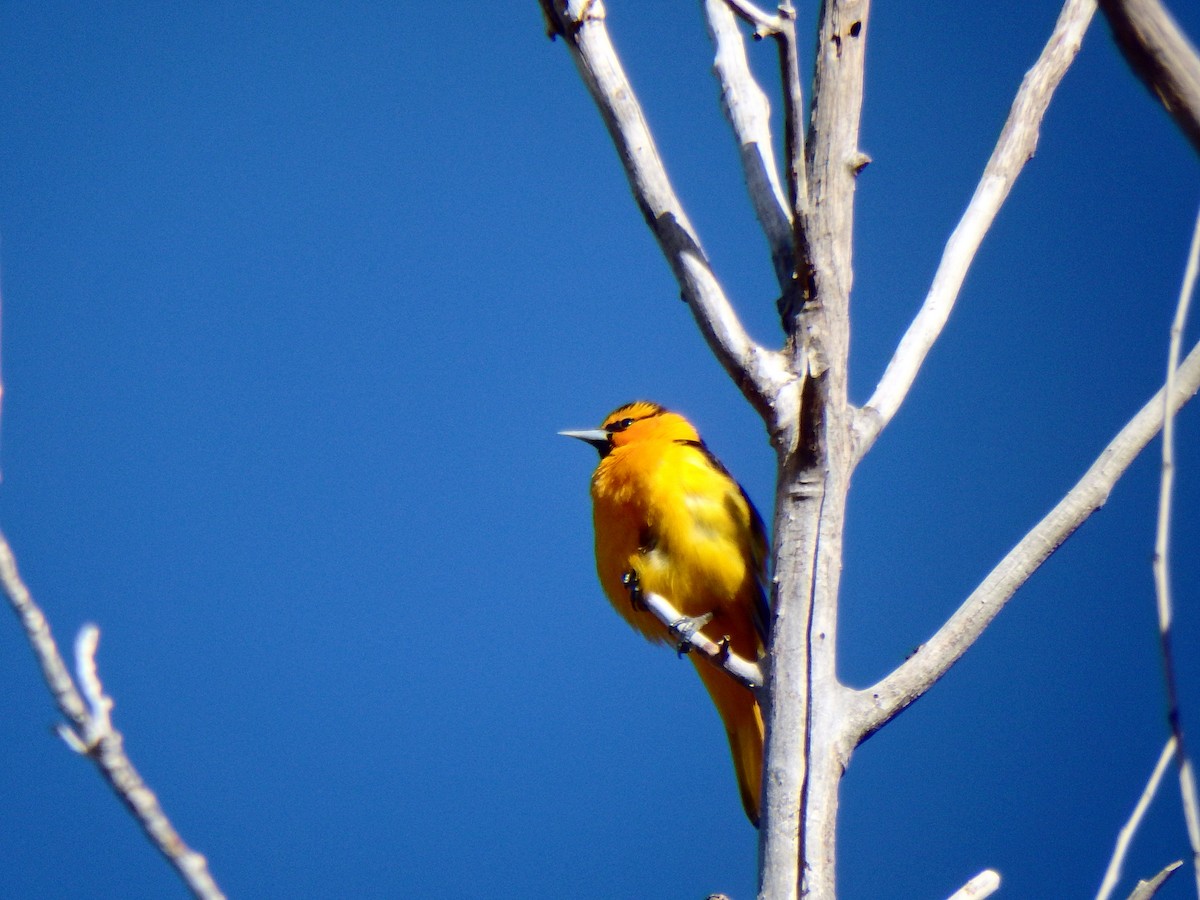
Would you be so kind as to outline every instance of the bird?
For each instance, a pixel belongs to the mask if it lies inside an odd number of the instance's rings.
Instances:
[[[764,657],[770,623],[767,597],[767,539],[763,520],[743,488],[705,445],[695,427],[682,415],[641,399],[621,406],[605,417],[600,429],[559,432],[596,447],[601,459],[591,479],[596,564],[600,582],[611,604],[633,628],[653,642],[675,644],[669,628],[639,602],[639,592],[661,594],[690,619],[707,620],[700,632],[748,661]],[[744,811],[755,828],[759,822],[764,734],[763,715],[754,693],[708,660],[694,653],[691,660],[725,727]]]

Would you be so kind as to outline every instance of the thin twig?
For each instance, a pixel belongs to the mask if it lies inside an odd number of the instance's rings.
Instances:
[[[1100,6],[1108,20],[1117,43],[1130,66],[1163,105],[1196,150],[1200,154],[1200,55],[1166,9],[1156,0],[1101,0]]]
[[[1162,886],[1182,865],[1182,861],[1176,861],[1169,864],[1151,879],[1139,881],[1135,889],[1130,895],[1128,900],[1151,900]]]
[[[676,277],[683,296],[713,352],[753,406],[770,423],[773,418],[772,408],[782,387],[794,378],[787,371],[784,356],[758,345],[745,330],[712,269],[697,236],[670,181],[642,109],[613,46],[605,22],[605,8],[602,0],[572,0],[564,6],[554,0],[542,0],[542,7],[554,34],[562,35],[616,146],[635,199]]]
[[[779,306],[786,323],[789,312],[794,313],[815,294],[814,280],[816,263],[812,242],[811,200],[808,167],[808,148],[806,144],[806,121],[803,91],[800,74],[800,60],[795,11],[789,0],[780,3],[780,24],[774,35],[778,48],[782,86],[784,94],[784,144],[788,168],[787,173],[788,195],[792,205],[791,216],[793,228],[792,241],[795,247],[792,280],[785,287],[785,296]]]
[[[780,4],[779,25],[774,35],[779,47],[781,74],[785,103],[785,146],[788,162],[788,187],[793,206],[793,218],[801,232],[800,247],[808,245],[802,231],[807,224],[808,188],[806,149],[806,127],[803,92],[800,75],[800,58],[796,26],[796,13],[790,2]]]
[[[1001,881],[1000,875],[993,870],[989,869],[978,874],[947,899],[950,900],[980,900],[993,894],[999,889]]]
[[[1095,900],[1108,900],[1119,881],[1128,847],[1156,793],[1162,777],[1175,751],[1176,743],[1173,735],[1167,741],[1156,765],[1131,815],[1125,825],[1120,829],[1113,853]]]
[[[876,390],[863,409],[856,427],[856,458],[861,458],[899,409],[916,378],[921,365],[941,333],[960,292],[967,273],[984,238],[1024,166],[1033,156],[1039,137],[1039,129],[1052,96],[1078,52],[1084,34],[1094,14],[1097,0],[1067,0],[1049,39],[1034,66],[1026,73],[995,147],[963,217],[950,236],[925,301],[901,341]]]
[[[814,261],[810,238],[810,206],[805,133],[804,97],[800,76],[800,58],[794,9],[789,1],[781,4],[775,16],[743,0],[704,0],[710,31],[716,47],[714,70],[722,89],[722,106],[738,140],[744,173],[756,214],[767,237],[776,276],[782,292],[779,310],[798,310],[813,293]],[[786,206],[776,170],[769,125],[769,102],[748,67],[742,33],[734,19],[735,15],[754,26],[756,38],[772,37],[777,44],[784,101],[784,143],[787,162],[787,199]]]
[[[1169,550],[1175,465],[1174,456],[1174,414],[1169,403],[1163,402],[1162,461],[1153,566],[1160,640],[1169,727],[1175,740],[1175,752],[1179,770],[1182,800],[1193,857],[1193,865],[1198,897],[1200,897],[1200,804],[1197,800],[1193,769],[1185,744],[1179,705],[1178,688],[1172,648],[1172,611]],[[1165,390],[1169,396],[1175,384],[1184,328],[1200,265],[1200,214],[1198,214],[1191,242],[1181,290],[1170,332]]]
[[[782,87],[785,101],[785,145],[788,161],[788,190],[792,205],[791,217],[797,230],[798,246],[807,247],[806,230],[807,226],[808,186],[803,89],[801,85],[795,9],[789,0],[781,0],[777,14],[770,14],[746,0],[723,0],[723,4],[739,17],[754,27],[756,38],[773,37],[778,43]],[[811,262],[805,252],[799,261],[804,264]],[[712,0],[706,0],[706,6],[712,7]]]
[[[776,276],[782,290],[789,291],[795,269],[791,215],[779,180],[770,127],[770,103],[750,70],[743,37],[728,0],[705,0],[706,17],[715,49],[713,70],[721,89],[721,105],[738,142],[743,171],[751,201],[768,243]]]
[[[113,727],[109,716],[113,701],[104,692],[97,672],[94,656],[100,632],[93,625],[85,626],[76,643],[77,669],[82,694],[69,673],[55,642],[46,619],[19,575],[11,549],[5,537],[0,533],[0,583],[22,625],[56,703],[70,724],[62,726],[60,732],[72,748],[91,759],[117,795],[135,817],[151,841],[176,870],[194,896],[203,900],[223,900],[224,895],[209,872],[205,858],[184,843],[162,809],[157,799],[125,754],[122,734]]]
[[[1116,482],[1162,426],[1164,400],[1168,395],[1164,387],[1126,424],[1067,495],[1003,558],[936,634],[903,664],[871,688],[855,692],[855,709],[848,712],[847,726],[858,741],[864,739],[926,692],[978,638],[1015,592],[1088,517],[1103,505]],[[1200,345],[1195,346],[1179,368],[1169,407],[1176,411],[1200,389]]]
[[[700,653],[714,665],[724,670],[740,683],[756,692],[763,688],[763,674],[758,662],[745,659],[731,652],[727,646],[709,639],[697,628],[686,627],[691,622],[666,597],[652,593],[643,593],[640,598],[645,607],[662,622],[673,636],[686,643],[691,650]]]
[[[100,635],[99,628],[93,624],[87,624],[80,630],[75,643],[76,676],[81,692],[88,703],[89,713],[86,733],[82,736],[86,746],[94,747],[108,734],[112,732],[111,712],[114,703],[104,692],[99,676],[95,659]]]

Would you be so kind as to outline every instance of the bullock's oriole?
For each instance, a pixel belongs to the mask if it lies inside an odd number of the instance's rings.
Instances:
[[[635,401],[608,414],[599,430],[560,432],[595,445],[602,457],[591,481],[597,567],[600,581],[613,606],[632,626],[652,641],[672,642],[666,626],[636,602],[631,586],[666,597],[687,617],[713,616],[701,631],[716,642],[728,637],[730,651],[752,661],[763,654],[769,620],[765,592],[766,539],[762,519],[742,488],[703,443],[694,427],[683,416],[646,401]],[[758,825],[764,732],[762,715],[753,693],[705,659],[693,657],[694,665],[726,727],[744,809],[753,824]]]

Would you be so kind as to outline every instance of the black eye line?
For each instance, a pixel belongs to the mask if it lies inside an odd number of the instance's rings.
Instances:
[[[611,425],[606,429],[610,435],[615,433],[622,432],[636,422],[649,417],[647,416],[639,418],[625,418]]]
[[[636,422],[660,416],[668,411],[664,408],[650,403],[650,405],[654,407],[651,411],[644,415],[636,417],[628,417],[605,427],[605,430],[611,435],[625,430]],[[630,404],[631,407],[637,404]]]

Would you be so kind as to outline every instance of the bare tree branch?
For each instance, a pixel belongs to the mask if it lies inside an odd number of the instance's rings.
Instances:
[[[738,141],[743,171],[751,201],[768,243],[776,276],[782,290],[789,291],[795,270],[791,216],[779,180],[770,127],[770,103],[749,68],[742,33],[727,0],[704,0],[708,24],[715,49],[714,72],[720,85],[722,107]]]
[[[1108,20],[1116,41],[1130,66],[1163,105],[1196,150],[1200,154],[1200,55],[1165,8],[1156,0],[1101,0],[1100,6]]]
[[[810,182],[804,101],[800,73],[800,56],[796,25],[796,14],[790,0],[783,0],[779,8],[779,25],[774,35],[778,48],[785,105],[785,149],[788,165],[788,186],[792,209],[793,243],[795,247],[792,278],[780,299],[779,310],[785,329],[789,331],[788,322],[817,293],[818,263],[813,246],[814,232],[821,225],[810,215],[813,193],[829,183],[828,173],[814,184]],[[849,89],[841,103],[854,122],[848,136],[852,138],[855,152],[851,166],[856,176],[864,156],[857,153],[858,119],[862,101],[860,76],[861,68],[857,54],[849,54],[851,78],[841,81]],[[856,45],[870,7],[863,2],[857,29],[851,28]],[[826,73],[823,82],[818,68],[817,87],[824,83],[828,89],[833,84]],[[826,274],[830,272],[829,263],[838,256],[835,252],[826,262]]]
[[[614,141],[638,206],[654,234],[681,287],[681,291],[711,349],[753,406],[770,422],[774,396],[789,378],[782,355],[757,345],[746,332],[719,283],[672,186],[642,110],[608,35],[603,0],[540,0],[553,34],[563,37]]]
[[[782,88],[785,102],[785,145],[788,161],[788,186],[792,207],[791,217],[795,230],[795,242],[798,249],[797,268],[810,269],[812,262],[807,232],[810,224],[807,220],[809,196],[803,91],[801,83],[795,9],[789,0],[781,0],[776,15],[769,14],[746,0],[724,0],[729,8],[739,17],[754,27],[756,38],[773,37],[778,45]]]
[[[1127,849],[1157,791],[1166,768],[1175,752],[1176,742],[1173,735],[1167,741],[1156,765],[1129,819],[1119,832],[1112,856],[1096,896],[1096,900],[1108,900],[1119,881]]]
[[[113,702],[104,692],[97,673],[94,656],[99,637],[98,629],[89,625],[83,629],[76,644],[77,666],[82,695],[65,666],[44,615],[19,576],[11,549],[5,537],[0,534],[0,583],[22,625],[56,703],[70,723],[59,730],[70,746],[93,761],[101,774],[137,820],[148,837],[178,873],[194,896],[203,900],[223,900],[224,895],[209,872],[205,858],[187,846],[172,825],[155,796],[127,757],[123,747],[123,735],[112,726],[109,714]]]
[[[813,94],[813,107],[804,147],[808,177],[808,199],[815,221],[799,223],[806,231],[811,257],[812,274],[799,271],[800,293],[794,300],[801,303],[817,302],[821,308],[803,317],[801,332],[829,309],[848,314],[848,302],[853,279],[852,260],[855,180],[866,160],[858,146],[862,106],[866,33],[870,7],[869,0],[824,0],[820,8]],[[814,375],[822,374],[828,363],[817,357],[808,361]],[[790,93],[799,91],[799,81],[785,72],[784,89]],[[802,104],[798,94],[788,99],[790,108],[799,116]],[[800,308],[785,310],[785,322],[802,313]],[[804,264],[803,247],[798,247],[799,264]]]
[[[1174,415],[1169,403],[1164,403],[1161,476],[1153,564],[1160,642],[1169,726],[1175,742],[1175,754],[1179,768],[1180,786],[1188,833],[1193,855],[1193,866],[1198,898],[1200,898],[1200,804],[1197,800],[1194,772],[1186,747],[1179,705],[1177,679],[1172,647],[1172,608],[1169,561],[1169,544],[1175,464],[1174,459]],[[1173,392],[1181,349],[1183,332],[1200,265],[1200,214],[1197,215],[1181,290],[1170,332],[1165,390],[1168,397]]]
[[[1164,398],[1168,395],[1162,388],[1123,428],[1066,496],[1006,555],[936,634],[902,665],[871,688],[855,692],[854,708],[846,725],[862,741],[928,690],[950,667],[969,648],[1017,590],[1068,537],[1105,502],[1113,486],[1144,447],[1162,428]],[[1200,389],[1200,345],[1193,348],[1178,370],[1178,376],[1169,406],[1176,411]]]
[[[1001,882],[1000,875],[993,870],[989,869],[978,874],[952,895],[947,900],[978,900],[990,896],[998,890]]]
[[[671,634],[682,642],[684,648],[701,654],[717,667],[723,669],[739,682],[757,693],[763,686],[763,673],[758,663],[733,654],[726,645],[709,639],[700,630],[707,622],[686,618],[666,597],[648,592],[640,595],[640,600],[668,629]]]
[[[780,900],[832,900],[836,895],[837,791],[850,748],[844,741],[844,688],[837,679],[837,617],[846,503],[852,459],[851,430],[853,411],[846,402],[855,187],[863,156],[858,148],[870,0],[823,0],[818,16],[811,126],[805,138],[809,206],[807,216],[797,215],[797,290],[784,295],[781,313],[789,339],[792,371],[805,374],[801,419],[781,424],[774,526],[775,602],[768,680],[770,691],[764,771],[765,796],[760,821],[760,896]],[[784,80],[792,108],[800,108],[792,81]],[[806,251],[800,242],[805,235],[811,247]]]
[[[722,105],[739,141],[746,178],[759,219],[768,238],[775,270],[782,292],[779,308],[785,329],[789,331],[788,318],[815,294],[815,264],[810,235],[815,224],[810,220],[810,200],[803,93],[795,9],[788,0],[781,3],[776,14],[769,14],[747,0],[705,0],[710,30],[717,48],[715,71],[722,86]],[[734,15],[753,26],[756,38],[772,37],[777,44],[784,99],[784,141],[786,153],[789,208],[778,208],[783,201],[774,166],[773,151],[769,155],[769,184],[763,184],[762,159],[757,147],[770,146],[769,105],[747,66],[742,34],[734,21]]]
[[[944,328],[979,246],[1027,162],[1032,158],[1038,141],[1039,129],[1052,96],[1078,52],[1084,34],[1094,14],[1097,0],[1067,0],[1043,51],[1022,82],[995,147],[969,205],[949,239],[924,304],[906,332],[875,391],[863,409],[856,427],[856,459],[864,454],[895,415],[911,387],[924,360]]]
[[[1151,900],[1162,886],[1182,865],[1182,861],[1177,861],[1168,865],[1150,880],[1140,881],[1127,900]]]

